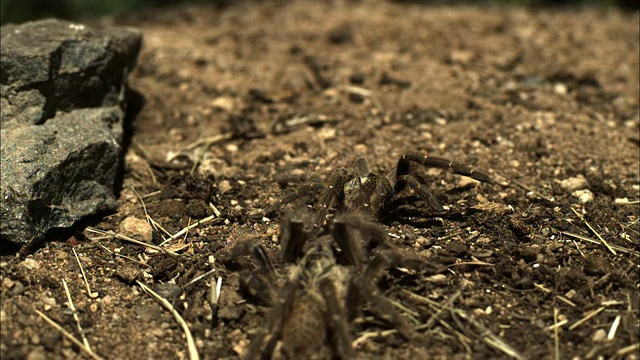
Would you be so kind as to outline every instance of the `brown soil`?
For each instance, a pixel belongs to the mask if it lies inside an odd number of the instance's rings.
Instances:
[[[90,230],[54,239],[32,253],[0,258],[2,359],[72,359],[88,357],[34,311],[42,311],[77,338],[81,339],[61,281],[65,278],[89,344],[99,356],[116,359],[165,359],[189,357],[184,332],[172,315],[135,282],[141,281],[167,296],[191,329],[197,351],[203,359],[236,358],[244,353],[268,310],[239,290],[239,275],[220,261],[230,246],[243,239],[258,238],[276,255],[282,200],[295,191],[304,175],[318,174],[324,178],[362,153],[375,173],[391,171],[402,152],[413,151],[455,159],[490,173],[495,182],[479,184],[446,172],[427,172],[426,186],[447,207],[444,213],[435,213],[409,191],[397,194],[379,217],[397,245],[432,265],[429,271],[387,271],[379,280],[380,289],[419,330],[410,342],[394,332],[371,335],[393,327],[365,310],[349,325],[352,340],[368,335],[356,348],[356,358],[471,358],[590,359],[603,358],[638,359],[638,261],[639,255],[638,14],[591,10],[541,10],[423,6],[415,3],[365,2],[287,2],[238,5],[226,8],[192,7],[138,13],[118,18],[113,22],[142,29],[146,41],[130,86],[144,97],[144,104],[133,121],[119,211],[91,225],[97,229],[118,231],[121,221],[130,216],[145,219],[140,194],[150,216],[171,234],[212,214],[211,202],[221,215],[170,243],[178,257],[116,239],[99,239]],[[211,283],[222,278],[221,298],[215,313],[208,300]],[[588,183],[574,192],[563,180],[583,176]],[[94,296],[89,296],[73,250],[77,253]],[[213,268],[218,271],[194,283],[187,283]],[[156,230],[152,241],[159,245],[164,234]],[[427,303],[408,292],[432,300]]]

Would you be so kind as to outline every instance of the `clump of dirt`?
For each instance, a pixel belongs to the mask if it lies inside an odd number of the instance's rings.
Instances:
[[[269,309],[242,292],[238,272],[219,261],[236,242],[256,237],[276,257],[283,202],[313,175],[325,180],[336,168],[349,165],[358,154],[366,157],[371,171],[381,175],[393,170],[400,155],[409,150],[449,158],[489,173],[494,182],[482,185],[446,172],[423,171],[424,185],[446,208],[437,214],[409,190],[394,197],[380,218],[396,246],[434,266],[422,272],[391,268],[377,284],[418,333],[410,342],[392,330],[394,326],[362,315],[348,325],[357,358],[599,358],[638,359],[638,213],[639,185],[638,44],[637,14],[581,9],[554,12],[542,10],[432,6],[367,0],[363,2],[283,2],[247,3],[226,8],[194,6],[136,13],[101,22],[139,27],[146,42],[130,86],[145,98],[134,123],[118,211],[71,235],[51,239],[34,253],[1,257],[0,266],[2,304],[0,314],[2,359],[84,358],[83,350],[45,322],[37,309],[82,342],[79,326],[92,350],[106,358],[185,358],[190,356],[183,329],[168,310],[139,287],[142,282],[167,299],[186,322],[201,358],[220,359],[243,356]],[[120,221],[132,216],[150,221],[154,243],[144,247],[119,234]],[[62,279],[68,283],[78,321],[71,309]],[[219,299],[213,295],[221,279]]]

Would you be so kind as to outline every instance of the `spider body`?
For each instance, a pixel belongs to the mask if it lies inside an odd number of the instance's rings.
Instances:
[[[386,231],[371,218],[354,214],[340,214],[333,219],[331,236],[315,237],[307,214],[289,219],[281,228],[281,265],[279,270],[269,258],[264,247],[256,240],[250,240],[239,243],[229,253],[228,260],[249,259],[253,266],[246,263],[242,266],[241,279],[252,294],[267,294],[263,300],[271,307],[266,316],[264,325],[252,340],[245,359],[269,358],[275,355],[279,343],[285,356],[290,359],[332,358],[347,359],[353,355],[350,338],[349,321],[355,317],[363,306],[369,308],[383,320],[396,328],[402,336],[409,338],[413,334],[405,319],[399,315],[388,299],[381,295],[375,281],[383,270],[390,266],[411,266],[413,259],[400,254],[387,238]]]
[[[433,193],[425,187],[420,179],[411,173],[412,164],[417,164],[427,168],[435,168],[442,169],[483,182],[490,182],[490,176],[485,172],[473,169],[466,165],[443,158],[412,152],[402,154],[397,163],[396,169],[383,176],[370,172],[365,159],[360,157],[355,160],[350,168],[339,168],[331,175],[326,183],[315,177],[298,191],[296,195],[301,199],[308,199],[310,194],[319,194],[318,199],[316,217],[314,223],[320,232],[328,215],[333,212],[350,212],[355,211],[367,213],[378,216],[394,195],[408,188],[412,190],[433,210],[437,212],[443,212],[444,208]]]

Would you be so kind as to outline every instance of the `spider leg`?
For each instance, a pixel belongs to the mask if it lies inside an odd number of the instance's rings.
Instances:
[[[355,171],[355,176],[359,177],[363,177],[367,175],[369,171],[368,165],[366,159],[363,157],[357,157],[353,162],[353,167]]]
[[[427,204],[429,206],[434,210],[438,212],[442,212],[445,210],[442,206],[432,193],[425,189],[415,177],[411,175],[402,175],[397,177],[396,182],[394,188],[396,192],[403,190],[407,185],[419,195]]]
[[[243,359],[248,360],[267,359],[271,357],[277,342],[282,337],[282,323],[288,316],[294,301],[297,284],[290,280],[283,286],[279,295],[279,299],[270,310],[265,320],[265,326],[261,327],[251,342],[246,355]]]
[[[348,313],[350,318],[354,318],[356,311],[355,307],[359,304],[369,304],[378,317],[392,324],[405,339],[411,339],[414,334],[412,329],[407,320],[400,315],[389,299],[379,293],[375,280],[381,271],[389,266],[389,259],[382,253],[378,253],[371,261],[365,269],[362,274],[355,276],[349,284],[347,299],[352,301],[347,302],[350,306]]]
[[[398,161],[396,173],[396,178],[409,174],[410,163],[413,162],[417,163],[429,168],[437,168],[447,170],[455,174],[463,175],[482,182],[489,182],[490,178],[489,174],[478,170],[475,170],[468,166],[460,163],[455,162],[445,158],[431,156],[413,152],[409,152],[402,155]]]
[[[274,265],[267,254],[266,250],[258,239],[248,239],[250,240],[239,241],[229,252],[226,256],[224,261],[232,260],[249,255],[258,262],[260,268],[266,270],[270,280],[274,281],[277,277],[277,273]]]
[[[280,243],[282,244],[281,249],[281,258],[283,263],[294,263],[303,256],[303,248],[309,237],[306,224],[304,218],[308,216],[305,212],[301,217],[289,218],[280,228],[282,229]]]
[[[380,212],[386,203],[394,194],[394,190],[390,183],[386,178],[370,174],[368,181],[364,185],[367,193],[370,194],[370,208],[373,215],[377,216]]]
[[[319,284],[320,291],[325,299],[326,308],[324,312],[325,323],[330,330],[329,337],[333,353],[333,358],[338,359],[347,359],[352,357],[353,350],[351,344],[347,323],[342,309],[339,302],[336,288],[333,282],[327,278],[323,278]]]
[[[358,265],[366,262],[368,255],[363,252],[360,242],[353,238],[348,228],[356,230],[368,245],[369,251],[383,244],[387,243],[388,236],[385,228],[375,221],[372,217],[357,213],[342,213],[333,220],[333,226],[332,233],[333,239],[337,242],[349,265]]]
[[[314,221],[317,232],[320,232],[325,222],[330,210],[338,207],[338,205],[343,203],[345,195],[344,192],[345,185],[349,179],[349,174],[347,170],[342,168],[336,170],[330,178],[327,186],[320,195],[319,204]]]
[[[338,244],[347,264],[356,266],[365,260],[363,256],[362,251],[358,243],[354,240],[349,232],[348,226],[349,226],[348,220],[346,215],[341,215],[333,220],[332,229],[332,237]]]

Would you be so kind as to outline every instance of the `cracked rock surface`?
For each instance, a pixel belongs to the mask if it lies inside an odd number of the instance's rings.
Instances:
[[[84,216],[115,209],[114,187],[121,152],[126,104],[125,94],[127,77],[135,65],[142,40],[141,32],[124,28],[96,29],[79,24],[50,19],[17,25],[2,26],[0,69],[2,144],[0,227],[3,241],[21,244],[40,239],[51,229],[70,226]]]

